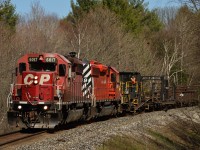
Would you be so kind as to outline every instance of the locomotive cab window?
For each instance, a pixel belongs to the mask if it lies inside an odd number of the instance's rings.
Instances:
[[[66,74],[66,65],[64,64],[59,64],[59,76],[65,76]]]
[[[18,67],[16,67],[15,70],[15,76],[17,76],[18,72]]]
[[[120,81],[125,82],[131,81],[132,74],[122,74],[124,75],[120,75]]]
[[[52,63],[43,63],[43,70],[46,71],[55,71],[55,68],[56,64]]]
[[[83,70],[83,65],[81,64],[77,64],[75,71],[77,74],[82,74]]]
[[[42,66],[41,68],[42,64],[41,63],[35,62],[31,62],[30,64],[29,62],[30,68],[30,70],[35,71],[41,71],[42,70]]]
[[[29,63],[30,67],[30,70],[37,71],[55,71],[56,67],[56,64],[54,63],[44,63],[39,61],[37,62],[31,62]]]
[[[111,76],[111,82],[116,82],[116,74],[112,73]]]
[[[20,63],[19,66],[19,72],[21,75],[23,71],[26,71],[26,63]]]

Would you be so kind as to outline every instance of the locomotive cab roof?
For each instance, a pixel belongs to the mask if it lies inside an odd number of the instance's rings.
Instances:
[[[64,57],[64,56],[57,53],[30,53],[25,55],[23,55],[19,60],[18,58],[18,63],[23,62],[35,62],[39,61],[51,63],[57,63],[57,60],[60,59],[68,63],[71,63],[70,59],[69,61],[68,58]],[[54,59],[49,59],[51,58],[56,58]]]

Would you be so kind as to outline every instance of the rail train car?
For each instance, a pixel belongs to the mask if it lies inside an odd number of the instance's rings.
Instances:
[[[120,84],[121,102],[121,108],[123,112],[134,112],[136,111],[136,107],[140,104],[143,98],[142,95],[142,83],[141,79],[142,77],[140,73],[138,72],[120,72]],[[134,78],[134,81],[131,80],[131,78]]]
[[[180,86],[174,85],[169,87],[168,82],[168,80],[164,77],[166,76],[142,76],[140,73],[136,72],[120,72],[120,84],[121,98],[121,102],[122,110],[135,113],[136,112],[145,111],[162,110],[166,110],[170,108],[178,107],[191,106],[197,105],[199,101],[199,95],[200,87],[198,86]],[[131,77],[135,77],[135,82],[133,83],[131,79]]]
[[[119,72],[113,67],[104,65],[96,61],[83,61],[77,58],[76,57],[76,53],[72,52],[69,55],[65,56],[55,53],[27,54],[18,59],[13,84],[11,84],[11,92],[7,100],[9,110],[7,111],[8,118],[8,122],[10,125],[19,126],[23,128],[53,128],[60,125],[79,120],[88,120],[95,117],[113,115],[117,113],[120,105],[119,78]]]
[[[157,110],[173,105],[173,107],[176,103],[175,98],[171,101],[168,97],[168,81],[163,77],[165,76],[143,76],[138,72],[120,72],[120,84],[122,96],[122,101],[121,105],[122,105],[124,110],[128,110],[130,112],[144,111]],[[135,81],[134,83],[131,81],[131,77],[135,77]]]
[[[138,72],[119,72],[113,67],[105,65],[93,60],[81,60],[76,57],[76,53],[72,52],[66,56],[55,53],[27,54],[18,59],[13,83],[11,85],[11,89],[7,101],[9,110],[7,111],[8,123],[12,126],[18,126],[22,128],[46,128],[53,129],[58,126],[67,124],[71,122],[82,120],[88,120],[99,117],[114,115],[121,113],[128,112],[133,113],[148,110],[161,110],[170,107],[192,105],[197,104],[199,100],[199,96],[197,88],[186,87],[184,88],[172,88],[168,87],[168,83],[164,76],[143,76]],[[191,98],[191,102],[187,100]]]

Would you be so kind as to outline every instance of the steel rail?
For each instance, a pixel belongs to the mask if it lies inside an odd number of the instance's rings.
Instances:
[[[41,134],[46,132],[47,131],[42,131],[34,133],[22,133],[19,131],[17,132],[11,133],[3,135],[0,136],[0,147],[14,142],[25,139],[31,137]]]

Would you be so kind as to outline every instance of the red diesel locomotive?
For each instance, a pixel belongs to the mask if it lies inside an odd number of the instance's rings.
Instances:
[[[7,102],[9,109],[7,113],[8,117],[8,122],[10,125],[19,126],[22,128],[46,128],[53,129],[57,126],[80,120],[89,120],[97,117],[113,115],[124,112],[129,112],[133,113],[139,111],[161,110],[167,108],[171,108],[175,106],[186,106],[198,104],[199,97],[197,88],[193,89],[189,87],[176,91],[176,88],[171,89],[168,85],[168,80],[166,80],[164,76],[142,76],[137,72],[119,72],[113,67],[104,65],[96,61],[83,61],[77,58],[75,52],[71,52],[67,57],[56,53],[27,54],[20,58],[17,62],[15,77],[12,85],[11,86],[11,91],[8,97]],[[188,99],[190,96],[191,101],[185,100],[183,99]],[[180,97],[177,97],[177,92],[179,93]],[[136,80],[132,82],[131,78]]]
[[[18,60],[16,69],[15,80],[11,86],[11,92],[8,101],[9,112],[7,112],[8,116],[8,121],[10,125],[16,125],[21,127],[36,128],[53,128],[58,125],[80,120],[88,120],[95,117],[116,114],[118,111],[120,105],[119,78],[119,73],[115,68],[101,64],[95,61],[83,61],[75,57],[76,53],[72,52],[67,57],[56,53],[28,54],[25,55]]]

